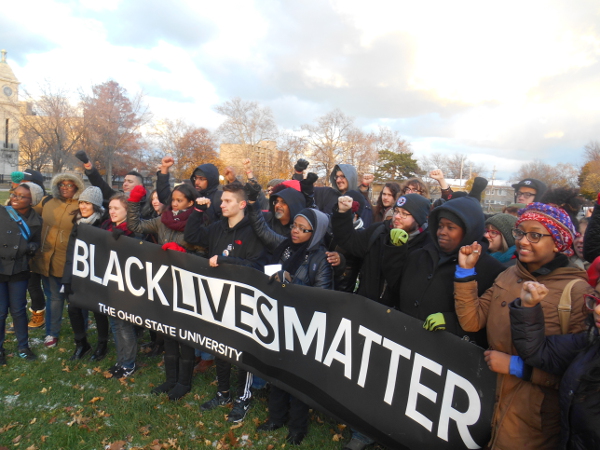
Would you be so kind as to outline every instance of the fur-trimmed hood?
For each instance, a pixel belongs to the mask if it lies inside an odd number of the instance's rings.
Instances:
[[[54,198],[61,198],[59,189],[58,184],[64,181],[73,181],[77,187],[77,190],[72,198],[78,199],[80,194],[82,193],[85,188],[84,184],[80,176],[76,174],[68,173],[61,173],[56,175],[55,175],[51,181],[51,193]]]

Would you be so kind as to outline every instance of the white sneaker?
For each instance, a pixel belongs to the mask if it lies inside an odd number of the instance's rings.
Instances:
[[[44,345],[48,348],[56,347],[58,340],[59,339],[55,337],[50,335],[47,335],[44,340]]]

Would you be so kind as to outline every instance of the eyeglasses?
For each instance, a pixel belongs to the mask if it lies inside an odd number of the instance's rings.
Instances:
[[[309,233],[313,232],[313,230],[307,229],[305,229],[294,223],[290,225],[290,229],[293,230],[295,229],[303,233]]]
[[[336,181],[338,179],[345,179],[347,178],[343,175],[338,175],[340,176],[335,176]]]
[[[496,230],[488,229],[490,230],[486,230],[484,234],[487,234],[493,238],[494,238],[500,235],[501,233],[500,231]]]
[[[60,183],[59,182],[58,187],[61,188],[71,189],[76,187],[75,184],[69,183]]]
[[[191,177],[192,181],[207,181],[207,178],[205,177],[195,176],[193,176]]]
[[[553,236],[550,234],[545,234],[534,232],[526,232],[517,228],[512,229],[512,234],[515,240],[521,240],[525,236],[527,236],[527,240],[531,243],[538,243],[542,237],[547,236]]]
[[[12,193],[9,194],[10,198],[17,199],[18,201],[27,200],[27,199],[31,200],[32,197],[25,196],[19,195]]]
[[[525,198],[526,199],[528,199],[532,197],[535,197],[536,194],[532,193],[526,192],[517,191],[516,194],[517,197],[521,196]]]
[[[403,189],[403,194],[412,193],[422,194],[423,191],[417,188],[413,188],[408,186]]]
[[[591,294],[584,294],[584,300],[585,306],[590,310],[594,310],[599,304],[600,306],[600,298],[597,297]]]
[[[409,213],[398,208],[394,208],[393,213],[393,215],[398,215],[402,218],[405,219],[413,215]]]

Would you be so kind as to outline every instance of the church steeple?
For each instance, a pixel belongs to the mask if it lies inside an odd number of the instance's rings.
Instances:
[[[18,81],[8,63],[6,57],[7,51],[3,49],[0,51],[1,55],[0,64],[0,82],[5,82],[14,83],[18,85]],[[12,86],[16,88],[18,86]]]

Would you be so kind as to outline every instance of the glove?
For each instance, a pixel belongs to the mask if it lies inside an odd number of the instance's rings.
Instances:
[[[162,250],[166,251],[167,250],[172,250],[181,252],[185,253],[186,251],[186,249],[178,244],[174,242],[170,242],[163,244],[162,249]]]
[[[89,159],[85,151],[81,150],[75,153],[75,157],[85,164],[89,163]]]
[[[481,201],[481,195],[487,186],[488,182],[488,180],[484,178],[480,177],[475,177],[472,187],[468,195],[469,197],[473,197],[479,201]]]
[[[16,184],[22,183],[20,182],[24,180],[24,172],[14,171],[11,173],[11,181]]]
[[[112,237],[116,240],[118,240],[121,236],[125,234],[125,231],[121,229],[115,227],[112,231]]]
[[[443,313],[435,313],[430,315],[429,315],[423,325],[426,330],[431,331],[446,330],[446,324],[445,319]]]
[[[244,186],[244,190],[246,193],[249,201],[255,202],[257,200],[258,196],[262,190],[262,188],[257,182],[253,181],[248,181]]]
[[[600,280],[600,257],[597,257],[592,263],[589,267],[587,271],[588,277],[588,282],[592,287],[596,288],[597,285]]]
[[[195,207],[196,210],[199,211],[203,212],[207,211],[209,205],[205,204],[200,205],[196,204]]]
[[[393,246],[400,246],[404,244],[408,241],[409,236],[405,230],[395,228],[390,230],[390,240]]]
[[[31,242],[27,244],[27,247],[26,254],[30,256],[34,256],[39,247],[39,246],[37,243]]]
[[[310,172],[312,173],[308,173],[307,177],[304,179],[300,181],[301,192],[306,196],[310,196],[314,195],[314,184],[318,179],[318,175],[314,173]]]
[[[134,203],[138,203],[145,197],[147,192],[145,188],[144,187],[140,185],[136,185],[130,192],[129,199],[129,201]]]
[[[74,293],[71,286],[71,283],[64,283],[63,286],[63,291],[65,295],[71,295]]]
[[[294,166],[295,171],[298,172],[302,172],[307,169],[308,165],[309,167],[309,163],[306,159],[300,158]]]

